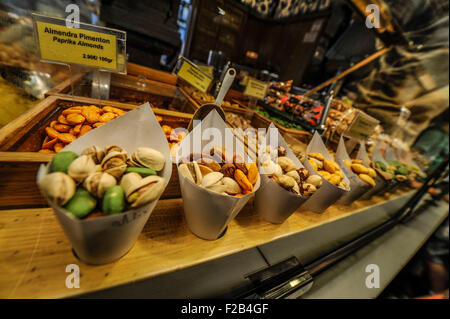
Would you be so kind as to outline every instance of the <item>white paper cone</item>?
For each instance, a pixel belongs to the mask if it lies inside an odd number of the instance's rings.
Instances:
[[[384,157],[382,155],[380,149],[378,145],[375,145],[372,157],[372,161],[375,162],[381,162],[385,165],[388,166],[388,164]],[[393,179],[389,181],[387,181],[383,179],[385,184],[383,188],[378,193],[379,195],[383,194],[387,192],[390,192],[394,190],[398,183]]]
[[[330,183],[325,179],[323,177],[323,182],[321,187],[306,201],[305,206],[308,209],[316,213],[320,213],[324,212],[327,208],[336,202],[340,197],[349,192],[350,188],[349,187],[345,190],[334,185]],[[306,155],[310,153],[319,153],[323,154],[326,160],[333,160],[333,159],[326,148],[320,136],[316,131],[314,134],[312,139],[308,146],[307,145]],[[305,160],[304,166],[313,174],[316,175],[320,175],[313,169],[308,160]],[[349,180],[346,175],[343,180],[349,185],[351,184]]]
[[[299,196],[285,189],[279,185],[271,178],[262,173],[261,178],[261,185],[258,191],[256,192],[254,206],[257,213],[265,220],[271,223],[278,224],[282,223],[305,202],[310,197],[303,196]],[[286,157],[290,158],[299,168],[304,168],[304,167],[289,147],[275,126],[271,124],[268,129],[276,130],[278,137],[278,145],[286,149]],[[265,146],[262,147],[265,151]]]
[[[365,193],[359,198],[363,200],[367,200],[369,199],[374,195],[378,194],[381,191],[386,187],[386,181],[382,178],[377,174],[377,175],[374,180],[375,180],[376,186],[370,189]],[[362,160],[368,167],[371,161],[369,155],[368,156],[366,149],[365,144],[363,141],[360,145],[359,151],[358,152],[356,158]]]
[[[350,205],[359,198],[365,193],[371,189],[372,187],[360,179],[358,175],[356,174],[344,164],[345,159],[346,160],[352,161],[348,155],[343,138],[341,135],[336,154],[336,161],[339,165],[341,169],[348,178],[350,182],[350,191],[342,196],[337,203],[344,205]]]
[[[197,236],[203,239],[212,240],[218,239],[230,222],[240,211],[251,198],[260,185],[260,176],[253,187],[253,192],[244,196],[240,197],[218,194],[201,187],[195,184],[179,173],[179,178],[183,202],[184,213],[189,229]],[[227,126],[218,113],[214,109],[203,119],[200,125],[195,126],[191,132],[185,137],[181,143],[177,154],[179,159],[188,157],[191,153],[196,151],[192,146],[194,141],[201,141],[200,153],[204,146],[213,147],[218,145],[213,143],[214,137],[207,136],[206,131],[210,128],[216,128],[221,134],[221,145],[225,145],[224,140],[226,135],[236,143],[243,144],[235,138],[231,130],[227,130]],[[243,149],[236,149],[236,154],[244,155]],[[226,149],[227,155],[230,150]]]
[[[62,208],[53,204],[48,201],[79,258],[89,264],[106,264],[118,259],[127,253],[133,246],[159,199],[159,198],[152,203],[120,214],[107,216],[90,220],[81,220],[74,217]],[[158,174],[165,179],[165,188],[169,181],[172,171],[172,166],[169,147],[164,134],[149,104],[147,103],[139,108],[128,112],[120,117],[89,132],[67,146],[63,151],[72,151],[79,154],[86,148],[95,145],[104,147],[115,144],[121,146],[130,154],[138,147],[150,147],[160,151],[166,158],[164,169]],[[42,165],[39,170],[37,178],[38,182],[47,172],[49,167]]]

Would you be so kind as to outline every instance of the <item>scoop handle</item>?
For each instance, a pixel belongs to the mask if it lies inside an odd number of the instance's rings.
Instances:
[[[221,85],[220,90],[218,94],[214,103],[215,105],[219,106],[222,104],[223,100],[232,84],[236,75],[236,70],[233,68],[229,68],[226,73]]]

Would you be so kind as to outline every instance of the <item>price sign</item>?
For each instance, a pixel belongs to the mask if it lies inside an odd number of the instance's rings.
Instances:
[[[370,137],[373,132],[375,128],[379,123],[379,121],[363,112],[357,111],[355,117],[347,130],[344,134],[345,136],[354,138],[360,140],[366,140]]]
[[[191,62],[184,58],[182,58],[182,63],[177,75],[184,80],[202,92],[206,92],[208,88],[212,81],[212,77],[210,77],[206,74],[201,71],[200,68]]]
[[[33,14],[35,33],[40,54],[41,59],[45,61],[52,62],[82,65],[122,73],[126,73],[126,54],[125,49],[126,33],[118,30],[81,23],[79,28],[70,28],[66,26],[64,19],[49,17],[37,14]]]
[[[198,67],[201,71],[207,75],[212,78],[213,76],[213,68],[212,66],[204,65],[198,65]]]
[[[263,100],[265,97],[267,92],[268,86],[266,83],[262,82],[248,76],[248,80],[243,94],[257,99]]]

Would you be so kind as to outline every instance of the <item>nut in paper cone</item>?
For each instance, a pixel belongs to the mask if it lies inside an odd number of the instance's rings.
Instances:
[[[373,188],[363,181],[350,169],[344,164],[345,159],[346,160],[352,161],[348,155],[343,138],[341,135],[338,147],[335,158],[341,169],[348,178],[350,182],[350,191],[343,195],[338,201],[339,204],[346,205],[350,205],[359,198],[365,193]]]
[[[105,264],[118,259],[124,255],[132,248],[157,202],[159,198],[153,202],[141,207],[118,214],[90,220],[81,220],[74,217],[62,208],[48,202],[54,211],[56,216],[79,258],[89,264]],[[130,154],[138,147],[150,147],[162,152],[166,159],[164,169],[158,174],[165,179],[165,187],[169,181],[172,171],[172,167],[169,147],[164,134],[148,103],[123,115],[118,118],[91,131],[70,144],[64,149],[79,154],[87,147],[94,145],[104,147],[114,144],[121,146]],[[47,172],[49,167],[42,165],[38,173],[38,182]]]
[[[330,183],[325,179],[323,179],[322,186],[307,200],[304,207],[311,211],[316,213],[320,213],[324,212],[327,208],[336,202],[342,196],[347,193],[350,189],[345,190],[334,185]],[[320,136],[316,131],[313,136],[312,141],[308,144],[306,152],[307,154],[312,153],[321,153],[328,160],[334,160],[328,152]],[[320,175],[313,169],[308,160],[305,160],[304,165],[309,170],[311,174],[316,175]],[[351,184],[345,175],[344,180],[349,186]]]
[[[271,223],[278,224],[282,223],[306,201],[309,197],[297,195],[285,189],[279,185],[271,178],[264,174],[261,174],[261,185],[255,195],[254,207],[257,213],[265,220]],[[267,130],[276,130],[276,134],[278,134],[278,145],[286,149],[286,156],[292,160],[296,164],[298,168],[305,168],[303,166],[284,140],[276,127],[272,123]],[[265,151],[265,145],[261,148]]]
[[[251,198],[260,185],[260,176],[253,188],[253,192],[241,197],[237,197],[215,193],[199,186],[195,184],[179,173],[179,178],[183,202],[184,213],[189,229],[197,236],[203,239],[212,240],[218,239],[230,222],[241,210]],[[193,150],[194,141],[200,142],[200,151],[205,147],[214,147],[214,136],[209,136],[204,132],[210,128],[213,128],[215,132],[220,132],[221,146],[225,145],[224,140],[226,135],[236,143],[241,143],[227,127],[225,123],[217,112],[213,110],[202,120],[201,125],[196,125],[190,133],[183,139],[178,150],[177,157],[178,163],[181,158],[187,158]],[[236,153],[244,156],[243,149],[236,149]]]

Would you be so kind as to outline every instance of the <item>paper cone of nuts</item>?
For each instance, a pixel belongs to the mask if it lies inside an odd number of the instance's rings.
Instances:
[[[385,187],[377,194],[383,194],[391,191],[395,189],[398,183],[395,179],[395,176],[388,171],[389,165],[383,156],[380,149],[380,144],[376,144],[372,156],[372,162],[374,166],[373,167],[377,172],[385,181]],[[382,144],[384,143],[379,143]]]
[[[40,167],[37,178],[38,184],[48,203],[53,209],[77,256],[83,261],[89,264],[105,264],[118,259],[127,253],[133,246],[169,181],[172,170],[169,147],[164,134],[149,104],[147,103],[142,106],[123,115],[87,133],[70,144],[54,157],[50,164]]]
[[[310,176],[309,172],[301,163],[291,150],[275,126],[272,124],[268,128],[267,135],[277,134],[278,138],[278,145],[273,147],[269,146],[269,139],[266,137],[264,145],[259,144],[260,152],[258,162],[261,175],[261,185],[255,196],[254,208],[263,219],[271,223],[277,224],[281,224],[309,198],[322,185],[322,178],[316,175]]]
[[[185,216],[189,229],[197,236],[203,239],[210,240],[218,239],[224,232],[229,223],[242,209],[258,189],[260,184],[260,179],[256,163],[245,162],[241,159],[246,159],[246,154],[242,143],[236,138],[217,112],[213,110],[182,140],[177,155],[177,164]]]
[[[376,186],[375,178],[377,177],[376,171],[366,165],[362,159],[356,159],[352,160],[348,155],[343,137],[341,136],[335,156],[337,162],[348,178],[350,182],[350,191],[345,194],[339,199],[338,204],[350,205],[368,191]]]
[[[350,184],[349,180],[341,170],[339,166],[333,159],[326,148],[320,136],[316,131],[307,147],[304,163],[305,167],[314,175],[321,175],[323,178],[322,186],[307,200],[304,206],[308,209],[316,213],[322,213],[330,206],[335,203],[338,199],[350,190],[349,184]]]
[[[386,187],[387,183],[380,175],[377,171],[375,179],[374,177],[375,182],[376,186],[370,189],[367,192],[361,196],[361,199],[366,200],[379,193]],[[365,144],[364,142],[361,142],[356,158],[362,160],[367,167],[370,167],[376,171],[375,167],[374,169],[374,164],[367,153],[366,149]]]

